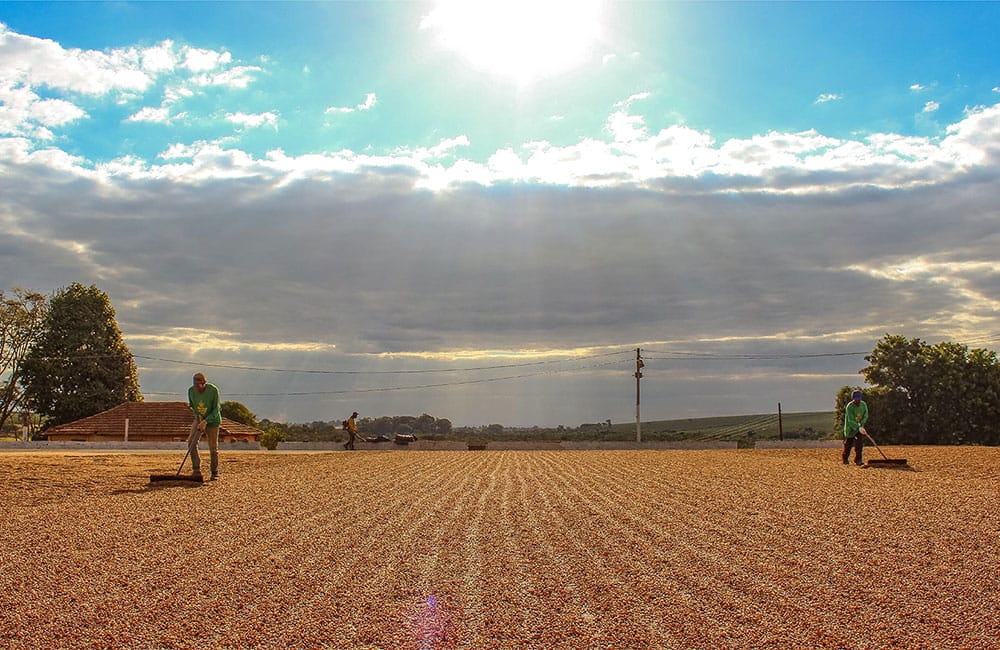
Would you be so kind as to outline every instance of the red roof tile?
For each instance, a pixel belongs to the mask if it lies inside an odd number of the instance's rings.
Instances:
[[[126,419],[128,422],[128,440],[138,442],[183,441],[187,439],[193,419],[191,410],[185,402],[127,402],[98,414],[51,428],[45,432],[49,440],[75,440],[98,441],[124,440]],[[262,431],[223,417],[220,429],[220,441],[242,440],[256,442]]]

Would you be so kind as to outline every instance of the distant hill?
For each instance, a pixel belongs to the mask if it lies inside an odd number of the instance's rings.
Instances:
[[[779,426],[777,413],[650,421],[643,421],[641,427],[642,441],[734,441],[779,440]],[[635,439],[635,422],[581,424],[578,428],[557,427],[504,428],[502,432],[494,432],[459,428],[454,432],[459,439],[474,438],[484,440],[580,440],[631,441]],[[782,413],[783,439],[831,439],[835,437],[835,419],[832,411]]]
[[[751,439],[762,440],[779,439],[779,419],[776,413],[763,414],[724,416],[653,421],[640,423],[643,440],[710,440],[727,441]],[[783,413],[781,419],[783,437],[787,439],[826,439],[835,437],[835,419],[832,411]],[[612,424],[611,433],[635,437],[635,422]]]

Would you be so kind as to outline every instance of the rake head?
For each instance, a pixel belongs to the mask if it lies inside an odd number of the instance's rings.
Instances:
[[[150,476],[150,483],[156,482],[173,481],[203,483],[205,478],[200,474],[195,475],[167,474],[155,474]]]
[[[876,467],[880,466],[889,467],[902,467],[908,464],[906,459],[890,459],[886,458],[884,459],[873,459],[868,461],[867,465]]]

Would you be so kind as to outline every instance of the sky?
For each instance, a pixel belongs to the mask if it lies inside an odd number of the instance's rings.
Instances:
[[[356,411],[365,416],[429,414],[462,425],[550,426],[636,419],[636,354],[642,354],[641,420],[737,414],[832,410],[839,386],[863,384],[864,357],[886,333],[993,349],[1000,340],[1000,49],[1000,3],[446,2],[0,2],[0,289],[24,288],[51,294],[76,281],[107,292],[148,401],[182,400],[196,370],[262,418],[287,422],[340,421]]]

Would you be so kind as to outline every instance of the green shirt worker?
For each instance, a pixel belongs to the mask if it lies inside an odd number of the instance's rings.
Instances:
[[[853,392],[851,401],[846,405],[844,417],[844,446],[842,456],[842,463],[847,465],[852,446],[854,450],[856,465],[863,465],[863,437],[860,432],[867,422],[869,417],[867,404],[862,399],[862,392],[858,390]]]
[[[193,384],[188,390],[188,403],[194,415],[194,420],[188,442],[192,464],[192,471],[194,475],[201,475],[198,441],[201,435],[205,435],[209,444],[211,480],[216,480],[218,476],[218,447],[219,431],[222,419],[219,389],[214,385],[207,382],[204,373],[198,373],[193,376]]]

